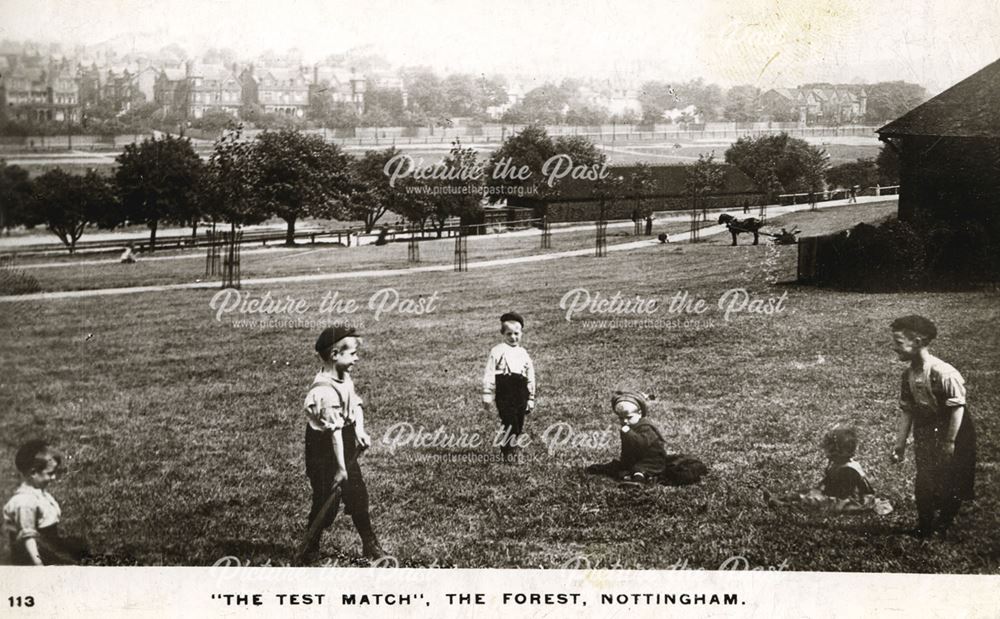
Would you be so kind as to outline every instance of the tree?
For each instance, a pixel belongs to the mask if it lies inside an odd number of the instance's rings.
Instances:
[[[721,88],[715,84],[705,84],[702,78],[693,80],[673,86],[674,95],[670,95],[672,100],[675,94],[677,100],[667,108],[681,108],[694,105],[698,113],[705,122],[717,120],[723,105],[723,96]]]
[[[725,161],[735,166],[752,178],[768,194],[768,199],[773,200],[781,191],[818,190],[822,189],[824,173],[828,165],[828,156],[824,150],[811,145],[800,139],[792,138],[785,133],[756,137],[741,137],[725,152]]]
[[[295,222],[302,217],[336,218],[342,211],[342,205],[350,190],[349,173],[350,159],[337,145],[326,143],[321,136],[307,135],[297,130],[283,130],[276,132],[266,131],[256,138],[251,156],[252,166],[255,170],[253,192],[264,206],[265,211],[281,218],[287,223],[286,244],[294,246]]]
[[[664,110],[656,105],[650,105],[646,106],[643,106],[643,111],[640,123],[646,125],[653,125],[664,122]]]
[[[379,219],[389,211],[399,212],[399,204],[406,199],[407,179],[396,179],[390,186],[390,176],[386,174],[386,165],[401,153],[398,149],[390,148],[380,151],[367,151],[362,157],[351,160],[351,189],[346,211],[350,218],[364,221],[365,233],[370,233]]]
[[[900,81],[874,83],[866,89],[867,97],[865,119],[869,122],[881,122],[890,121],[902,115],[927,100],[928,94],[925,88],[917,84]]]
[[[481,207],[482,165],[478,160],[478,156],[474,148],[462,148],[460,141],[455,140],[449,154],[439,166],[439,170],[446,171],[457,178],[436,180],[430,183],[431,187],[436,190],[431,195],[432,210],[431,214],[438,237],[442,237],[444,226],[449,218],[474,219]]]
[[[531,125],[507,138],[498,150],[494,151],[485,165],[485,182],[487,186],[506,189],[489,193],[490,203],[497,203],[511,194],[511,188],[519,188],[517,194],[537,199],[555,194],[558,190],[559,179],[555,179],[556,165],[560,165],[559,174],[566,178],[565,172],[571,174],[569,166],[574,170],[586,169],[595,172],[603,169],[607,157],[592,142],[581,136],[561,136],[554,141],[541,126]],[[558,162],[554,158],[560,155],[564,156]]]
[[[125,219],[135,223],[145,223],[150,229],[150,252],[155,250],[156,232],[161,221],[189,224],[199,219],[198,198],[199,178],[202,172],[203,165],[188,139],[168,135],[158,139],[146,139],[140,144],[128,144],[121,155],[116,158],[118,165],[115,177]]]
[[[725,100],[724,115],[727,120],[738,122],[752,122],[758,120],[759,116],[758,109],[760,90],[752,85],[739,85],[731,88],[726,94]]]
[[[535,197],[541,188],[543,167],[548,160],[556,155],[555,144],[544,128],[538,125],[531,125],[508,137],[498,149],[492,153],[486,164],[486,186],[501,188],[524,188],[522,195]],[[489,192],[489,202],[495,203],[505,199],[504,191]],[[525,174],[520,174],[521,168],[525,168]]]
[[[446,77],[442,83],[445,113],[451,116],[465,117],[482,114],[488,104],[488,97],[482,85],[474,76],[466,74],[453,74]]]
[[[255,199],[253,192],[254,180],[254,170],[252,164],[253,142],[242,138],[242,125],[233,125],[215,141],[212,154],[201,178],[201,188],[199,195],[202,212],[214,221],[218,219],[229,222],[234,230],[238,226],[256,224],[267,218],[259,201]]]
[[[31,200],[32,188],[27,171],[16,165],[7,165],[5,161],[0,160],[0,231],[8,235],[10,228],[28,223],[28,206]]]
[[[550,124],[557,124],[564,121],[564,111],[569,107],[570,93],[565,89],[552,83],[546,83],[527,92],[519,105],[526,120],[531,123]]]
[[[431,184],[427,181],[408,178],[404,179],[397,179],[396,186],[399,190],[396,202],[392,210],[397,213],[418,228],[423,230],[427,221],[432,215],[434,208],[430,192]]]
[[[878,170],[875,160],[871,158],[860,158],[855,162],[850,162],[834,166],[826,171],[826,181],[830,187],[848,188],[858,186],[863,188],[874,186],[878,181]]]
[[[499,75],[495,75],[488,78],[482,77],[480,81],[484,97],[486,106],[497,106],[505,104],[509,101],[508,88],[508,84],[505,78]]]
[[[366,116],[371,117],[376,113],[388,119],[382,126],[397,125],[402,118],[405,110],[403,94],[399,89],[378,87],[370,80],[367,84],[364,99],[364,112]]]
[[[232,115],[226,112],[217,110],[208,110],[200,119],[196,119],[191,122],[191,127],[210,132],[220,132],[230,126],[234,119]]]
[[[408,94],[408,103],[411,108],[433,118],[438,117],[445,113],[446,101],[440,78],[430,69],[425,67],[405,69],[402,73]]]
[[[116,210],[114,193],[105,180],[93,171],[89,171],[85,176],[70,175],[56,168],[40,176],[33,182],[32,211],[30,218],[31,223],[42,224],[66,245],[70,253],[74,253],[76,243],[88,225],[97,224],[108,227],[114,225],[114,220],[108,216]]]
[[[721,165],[715,162],[714,152],[708,155],[700,154],[697,162],[687,167],[685,171],[685,194],[691,198],[693,219],[697,217],[697,212],[700,207],[703,211],[706,207],[705,201],[706,197],[719,192],[723,185],[725,178],[725,171]]]
[[[651,166],[647,163],[640,163],[635,165],[627,180],[630,193],[633,194],[635,201],[635,212],[638,217],[645,218],[652,213],[645,208],[645,203],[649,196],[654,190],[656,185]]]

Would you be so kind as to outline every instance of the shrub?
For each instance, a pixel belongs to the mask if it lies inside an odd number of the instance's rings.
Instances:
[[[980,222],[922,222],[917,224],[896,220],[891,220],[878,226],[862,224],[821,244],[817,258],[818,273],[816,279],[819,284],[848,289],[868,291],[888,291],[960,287],[996,277],[1000,263],[1000,243],[996,242],[997,235]]]

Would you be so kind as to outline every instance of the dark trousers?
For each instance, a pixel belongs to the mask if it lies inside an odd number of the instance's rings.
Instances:
[[[954,453],[950,458],[941,454],[941,444],[947,431],[947,420],[943,419],[938,423],[914,425],[914,449],[916,464],[915,497],[918,512],[919,528],[927,530],[937,527],[947,528],[959,511],[962,501],[974,498],[974,480],[976,453],[975,431],[971,415],[966,408],[962,423],[956,436]]]
[[[530,396],[527,385],[527,378],[519,374],[496,375],[496,404],[504,433],[503,451],[507,451],[511,445],[513,439],[523,433],[524,420],[527,413],[527,403]]]
[[[306,473],[312,489],[312,504],[307,525],[311,524],[329,498],[333,489],[333,480],[338,467],[333,445],[333,431],[318,431],[307,426],[305,440]],[[356,435],[354,426],[345,426],[342,431],[344,447],[344,458],[348,476],[342,487],[342,498],[346,512],[350,514],[356,528],[364,540],[372,534],[369,510],[369,496],[358,460],[361,450],[357,447]],[[325,517],[322,526],[326,528],[332,525],[339,509],[339,502],[331,508]]]
[[[39,535],[35,539],[43,565],[75,565],[90,556],[86,541],[77,537],[63,537],[59,534],[58,523],[38,530]],[[24,540],[18,541],[12,533],[9,538],[13,565],[34,565],[24,544]]]

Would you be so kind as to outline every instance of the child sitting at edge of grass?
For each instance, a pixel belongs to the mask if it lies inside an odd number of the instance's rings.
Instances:
[[[69,565],[78,564],[89,556],[86,542],[80,538],[61,536],[59,529],[61,514],[60,506],[47,490],[48,485],[61,473],[62,456],[44,440],[31,440],[20,446],[15,456],[15,463],[21,477],[22,482],[11,499],[3,507],[3,522],[9,536],[12,565]]]
[[[586,468],[587,473],[607,475],[619,480],[628,485],[638,485],[657,482],[667,485],[684,485],[698,482],[707,472],[707,467],[700,461],[689,456],[667,453],[663,436],[659,429],[647,418],[649,402],[653,397],[637,391],[616,391],[611,398],[612,411],[622,424],[620,429],[621,451],[619,458],[608,463],[591,465]]]
[[[875,497],[873,488],[860,465],[853,459],[857,448],[857,430],[852,427],[837,427],[826,433],[821,442],[828,461],[820,486],[803,491],[773,495],[765,490],[764,498],[770,508],[792,506],[834,513],[858,513],[871,511],[879,515],[891,514],[892,506],[888,501]]]
[[[356,393],[350,372],[357,361],[361,340],[352,328],[339,326],[325,329],[314,344],[324,367],[316,376],[304,404],[308,420],[305,436],[305,451],[306,471],[312,490],[312,505],[309,516],[310,526],[320,517],[324,529],[332,525],[339,508],[339,498],[325,514],[321,513],[338,484],[342,484],[342,500],[362,540],[364,557],[375,560],[386,556],[373,530],[369,510],[369,497],[358,459],[362,452],[371,445],[371,440],[365,429],[361,398]],[[304,559],[314,560],[319,552],[319,534],[310,540]]]
[[[937,328],[931,320],[919,315],[911,315],[894,320],[891,324],[894,351],[900,361],[908,362],[909,366],[902,374],[899,418],[895,446],[890,460],[895,463],[901,462],[905,454],[907,439],[912,429],[916,466],[915,495],[918,518],[917,528],[910,532],[919,537],[926,537],[936,533],[944,535],[958,513],[963,500],[973,500],[976,457],[976,438],[972,417],[967,407],[964,380],[958,370],[929,352],[928,346],[937,335]]]
[[[491,348],[486,364],[483,379],[483,403],[486,411],[490,412],[494,403],[499,414],[503,432],[500,448],[503,459],[506,463],[516,460],[519,448],[518,441],[523,431],[525,417],[533,411],[535,406],[535,376],[534,365],[530,356],[521,344],[524,320],[516,311],[502,314],[500,319],[503,341]]]

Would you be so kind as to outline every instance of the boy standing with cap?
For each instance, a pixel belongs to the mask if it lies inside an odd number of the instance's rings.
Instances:
[[[905,457],[907,439],[912,429],[916,466],[915,495],[919,526],[911,533],[919,537],[945,533],[958,513],[963,500],[973,500],[976,459],[976,437],[971,414],[967,406],[965,382],[958,370],[930,353],[928,347],[937,335],[937,328],[931,320],[919,315],[909,315],[894,320],[890,326],[894,351],[899,359],[909,364],[902,374],[896,442],[890,459],[897,464]]]
[[[323,507],[337,486],[341,485],[345,512],[350,514],[356,528],[362,539],[364,556],[372,560],[385,556],[373,531],[369,511],[369,498],[358,460],[360,453],[371,445],[371,440],[365,429],[361,398],[356,393],[350,372],[358,359],[358,351],[361,341],[353,328],[338,326],[325,329],[315,342],[315,349],[323,363],[323,368],[316,376],[305,400],[305,410],[308,420],[305,437],[306,472],[312,488],[312,506],[309,516],[310,526],[318,516],[323,519],[323,530],[332,524],[339,508],[339,499],[323,514]],[[310,541],[307,556],[315,556],[319,550],[320,534]]]
[[[500,317],[503,341],[490,350],[483,378],[483,403],[487,412],[491,411],[494,401],[504,430],[500,450],[505,462],[515,459],[518,448],[517,441],[523,430],[524,419],[534,408],[535,386],[535,376],[533,362],[525,349],[520,345],[524,324],[524,318],[516,312],[507,312]]]

